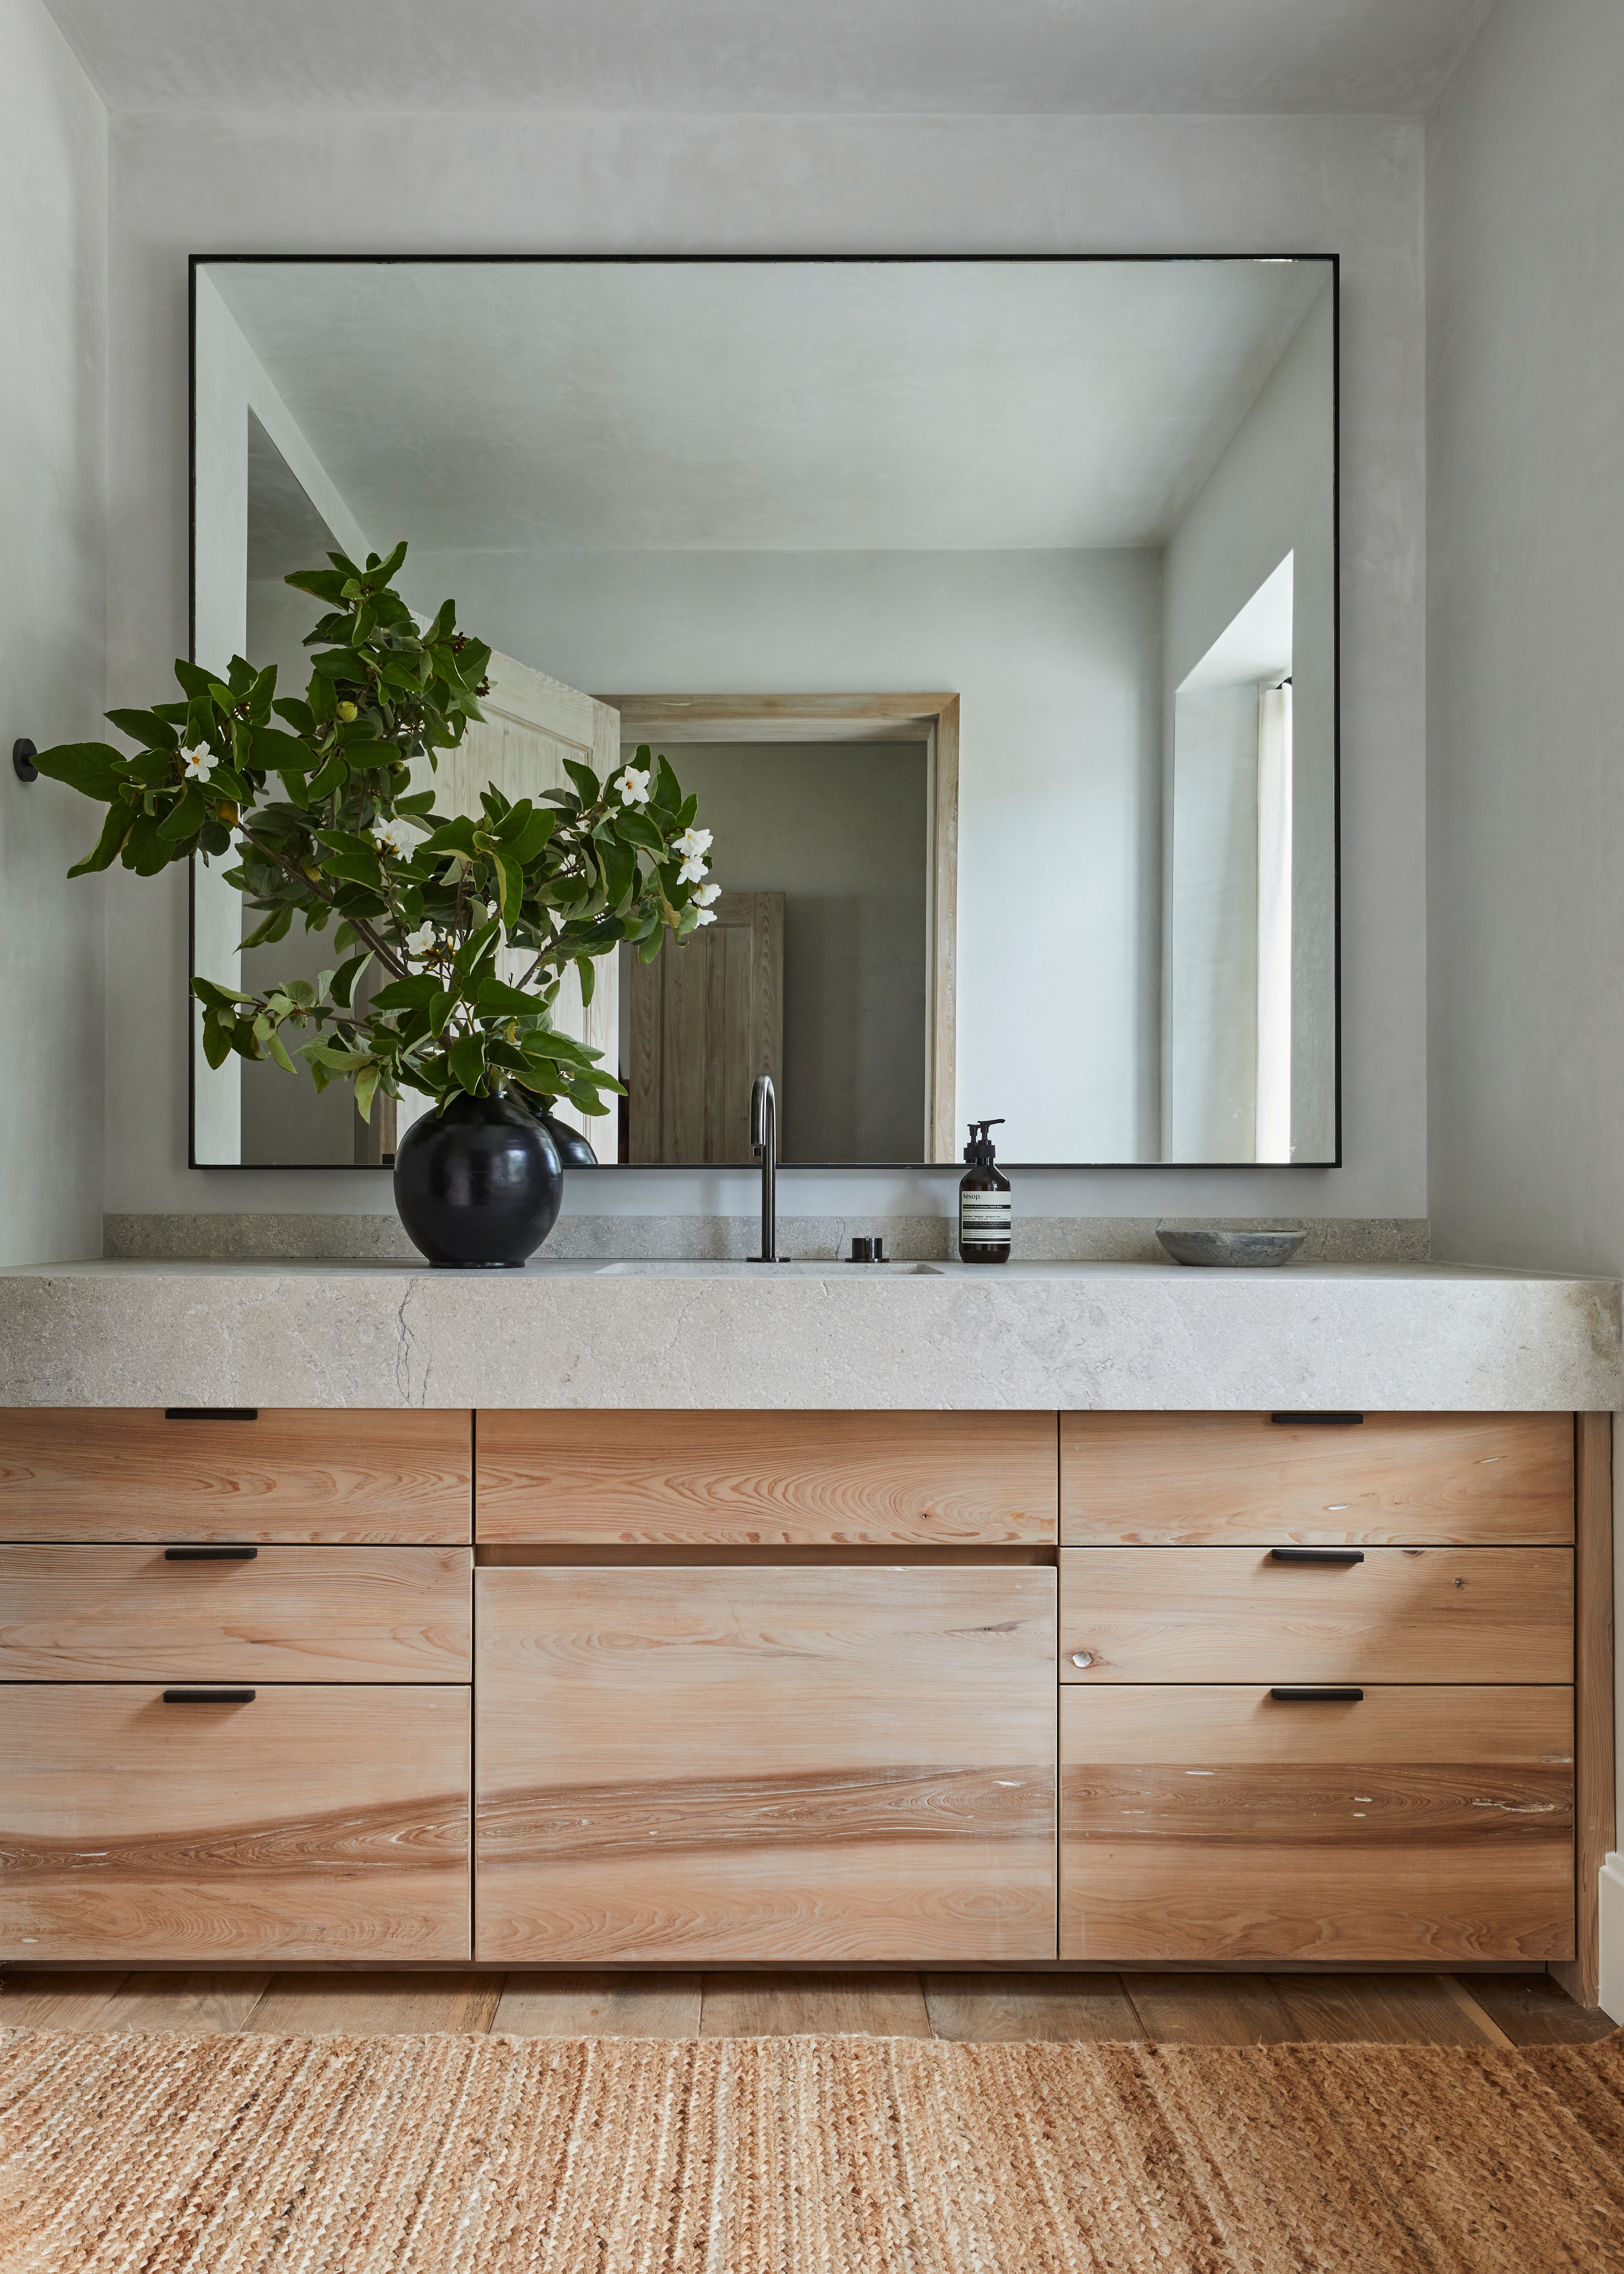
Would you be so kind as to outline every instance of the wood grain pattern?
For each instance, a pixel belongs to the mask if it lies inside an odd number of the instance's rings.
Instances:
[[[1098,1413],[1061,1417],[1062,1539],[1071,1545],[1378,1544],[1560,1545],[1573,1541],[1574,1467],[1571,1416],[1557,1414],[1371,1414],[1355,1427],[1274,1424],[1267,1414]]]
[[[891,1570],[736,1567],[689,1570],[480,1569],[476,1575],[479,1702],[477,1819],[477,1957],[492,1962],[680,1963],[695,1959],[1026,1959],[1053,1955],[1054,1572],[1019,1567]]]
[[[930,1974],[924,1980],[925,2000],[932,2031],[938,2039],[979,2043],[1124,2043],[1139,2040],[1145,2032],[1117,1977],[1112,1975],[1069,1976],[1011,1973]]]
[[[679,2040],[700,2035],[703,1977],[697,1973],[558,1971],[550,1973],[518,1971],[508,1975],[492,2024],[494,2033],[550,2038],[591,2037]]]
[[[252,2013],[274,1978],[269,1972],[239,1969],[229,1971],[171,1974],[151,1972],[129,1975],[96,2027],[119,2033],[162,2031],[189,2035],[235,2034],[244,2029]]]
[[[1051,1542],[1056,1534],[1056,1418],[1047,1413],[679,1412],[488,1412],[480,1413],[477,1532],[480,1543],[602,1542],[658,1545],[855,1545]]]
[[[1062,1549],[1060,1678],[1066,1683],[1570,1683],[1573,1679],[1573,1550],[1562,1547],[1371,1547],[1359,1565],[1275,1563],[1267,1547],[1099,1547]]]
[[[1357,1964],[1545,1960],[1570,1955],[1573,1942],[1572,1692],[1562,1688],[1389,1688],[1368,1690],[1362,1705],[1284,1705],[1250,1687],[1068,1688],[1062,1692],[1061,1957],[1124,1964],[1308,1959]]]
[[[633,1163],[750,1163],[749,1099],[754,1080],[764,1073],[782,1090],[783,975],[785,896],[781,892],[721,892],[712,906],[713,924],[647,963],[629,958],[629,1158]]]
[[[1270,1979],[1303,2039],[1319,2043],[1379,2043],[1480,2046],[1496,2041],[1498,2033],[1486,2017],[1474,2014],[1467,2002],[1438,1977],[1320,1974],[1276,1976]]]
[[[10,1755],[0,1769],[0,1954],[43,1960],[449,1959],[469,1955],[469,1690],[452,1687],[345,1685],[267,1687],[250,1706],[170,1706],[147,1684],[11,1684],[3,1694]]]
[[[169,1562],[160,1546],[0,1545],[0,1680],[226,1682],[469,1682],[471,1675],[471,1551],[466,1548],[266,1546],[252,1562]]]
[[[1292,2042],[1301,2032],[1266,1977],[1238,1975],[1207,1976],[1137,1970],[1123,1975],[1123,1988],[1142,2023],[1142,2033],[1154,2043],[1203,2045],[1243,2045]]]
[[[0,1538],[17,1540],[466,1542],[471,1536],[471,1424],[468,1412],[326,1409],[265,1411],[254,1421],[168,1420],[162,1410],[9,1408],[0,1412]]]
[[[444,2031],[471,2034],[488,2033],[501,1995],[501,1977],[460,1972],[279,1974],[244,2022],[244,2035],[337,2034],[365,2036],[414,2035]]]
[[[1577,2003],[1553,1974],[1488,1976],[1472,1975],[1470,1993],[1509,2041],[1518,2045],[1597,2043],[1613,2033],[1618,2024],[1598,2008],[1587,2008]]]
[[[80,1972],[42,1970],[6,1975],[0,1982],[0,2028],[22,2028],[72,2031],[98,2028],[117,1998],[125,1977],[118,1971]]]
[[[826,1971],[815,1974],[706,1973],[700,2034],[707,2037],[729,2037],[863,2035],[929,2039],[933,2032],[920,1981],[911,1973],[893,1976]]]
[[[1599,1993],[1599,1874],[1616,1833],[1613,1563],[1613,1416],[1605,1412],[1575,1416],[1575,1631],[1577,1818],[1575,1852],[1576,1950],[1574,1961],[1553,1969],[1575,2001],[1593,2009]]]

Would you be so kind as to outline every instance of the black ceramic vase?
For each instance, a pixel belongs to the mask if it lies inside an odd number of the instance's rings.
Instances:
[[[599,1165],[596,1153],[583,1133],[555,1118],[552,1111],[557,1101],[553,1096],[533,1096],[522,1090],[519,1094],[520,1100],[530,1107],[538,1121],[552,1139],[564,1168]]]
[[[521,1268],[546,1237],[560,1212],[564,1180],[557,1149],[545,1127],[526,1110],[503,1097],[474,1097],[464,1094],[411,1125],[398,1146],[393,1175],[396,1210],[410,1239],[433,1266],[447,1268]]]

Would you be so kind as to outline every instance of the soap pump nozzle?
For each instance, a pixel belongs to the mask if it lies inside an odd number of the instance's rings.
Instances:
[[[965,1148],[963,1157],[966,1163],[990,1167],[996,1158],[996,1150],[989,1135],[991,1127],[1004,1125],[1004,1116],[991,1119],[967,1123],[971,1140]]]

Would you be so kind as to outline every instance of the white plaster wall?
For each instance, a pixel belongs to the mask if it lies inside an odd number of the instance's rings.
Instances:
[[[1428,158],[1430,543],[1430,905],[1432,1186],[1435,1252],[1448,1259],[1624,1272],[1624,549],[1619,534],[1624,502],[1624,272],[1617,250],[1624,197],[1624,13],[1614,0],[1502,0],[1430,126]],[[1624,1980],[1623,1918],[1613,1905],[1605,1969],[1616,2000]]]
[[[0,1261],[10,1264],[100,1254],[102,1200],[102,882],[64,873],[95,843],[104,809],[44,778],[25,787],[11,767],[11,743],[25,734],[39,745],[103,737],[106,332],[108,123],[103,105],[39,0],[0,0],[0,80],[8,99],[0,149]]]
[[[186,483],[184,256],[190,250],[876,252],[1342,252],[1345,255],[1344,526],[1347,1168],[1335,1171],[1230,1170],[1030,1175],[1019,1201],[1028,1211],[1140,1215],[1196,1210],[1416,1216],[1425,1213],[1422,719],[1423,418],[1420,130],[1417,122],[1354,117],[951,118],[533,116],[379,117],[349,110],[341,135],[320,117],[217,115],[126,119],[115,132],[112,443],[117,504],[110,598],[111,678],[120,701],[147,695],[185,637]],[[109,1207],[116,1211],[387,1207],[387,1181],[334,1172],[186,1171],[183,891],[168,880],[116,896],[113,921]],[[791,1177],[785,1204],[793,1209],[945,1210],[957,1179],[949,1170],[919,1177]],[[591,1183],[591,1209],[748,1211],[749,1177],[630,1171]]]

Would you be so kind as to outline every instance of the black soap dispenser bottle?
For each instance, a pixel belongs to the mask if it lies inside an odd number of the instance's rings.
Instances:
[[[996,1151],[989,1134],[991,1127],[1003,1125],[999,1119],[969,1123],[970,1139],[963,1156],[968,1166],[959,1186],[959,1254],[965,1263],[1007,1263],[1011,1254],[1012,1203],[1011,1180],[996,1165]]]

